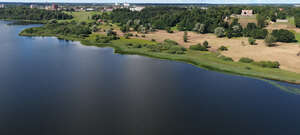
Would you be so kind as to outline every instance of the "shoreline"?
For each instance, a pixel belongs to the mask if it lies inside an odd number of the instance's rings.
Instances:
[[[236,66],[236,70],[232,70],[224,68],[223,66],[233,66],[229,64],[234,62],[226,62],[218,63],[218,61],[210,61],[207,63],[202,63],[205,61],[190,59],[190,58],[178,55],[178,57],[174,57],[168,54],[156,53],[158,54],[152,53],[148,53],[144,51],[139,51],[135,49],[128,49],[124,48],[124,47],[126,43],[123,43],[123,47],[120,42],[121,42],[126,39],[121,39],[104,44],[105,43],[96,43],[92,41],[90,41],[86,39],[60,35],[48,34],[32,34],[24,33],[23,31],[19,33],[19,36],[36,37],[55,37],[59,39],[65,40],[78,41],[83,45],[91,46],[104,47],[110,47],[114,49],[114,53],[129,55],[139,55],[148,57],[161,59],[175,61],[183,62],[189,64],[191,64],[199,68],[215,71],[223,73],[227,73],[229,74],[243,76],[260,79],[264,79],[277,81],[284,82],[292,84],[300,84],[300,76],[299,74],[299,78],[293,77],[289,78],[285,78],[285,77],[280,75],[280,72],[286,72],[292,74],[298,74],[292,72],[279,69],[265,69],[268,70],[274,70],[274,74],[275,73],[279,74],[276,76],[268,74],[264,74],[264,72],[260,73],[256,71],[248,72],[239,71],[239,70]],[[142,39],[138,39],[136,40],[140,40]],[[208,63],[213,63],[211,64]]]

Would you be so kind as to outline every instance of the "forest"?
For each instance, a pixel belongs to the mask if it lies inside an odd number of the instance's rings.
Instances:
[[[0,19],[19,20],[38,20],[36,21],[47,20],[55,19],[57,20],[72,19],[73,17],[60,11],[52,11],[40,9],[31,9],[27,7],[23,7],[19,6],[18,7],[0,8]]]
[[[250,6],[252,7],[244,6],[221,6],[211,7],[207,9],[206,8],[192,7],[165,7],[148,7],[140,12],[135,11],[131,11],[125,8],[119,9],[114,10],[111,14],[105,13],[101,15],[97,14],[93,15],[92,19],[97,20],[97,19],[110,20],[114,23],[119,24],[123,32],[127,32],[131,29],[142,33],[146,33],[149,31],[154,31],[155,29],[159,29],[166,30],[171,33],[174,28],[180,31],[193,31],[204,34],[205,33],[215,33],[219,37],[223,37],[225,36],[229,38],[236,37],[251,37],[255,39],[264,39],[270,33],[265,29],[263,28],[267,26],[267,20],[275,21],[278,19],[286,19],[291,16],[295,16],[295,23],[300,25],[300,18],[295,15],[300,15],[296,8],[289,7],[281,8],[281,9],[268,6]],[[233,14],[241,14],[242,9],[251,9],[257,15],[256,17],[257,23],[249,23],[246,27],[242,27],[237,18],[234,19],[229,17]],[[277,40],[282,41],[291,42],[295,41],[294,36],[289,41],[283,40]],[[282,39],[279,34],[271,34],[279,37],[276,39]],[[292,33],[287,33],[290,35]]]

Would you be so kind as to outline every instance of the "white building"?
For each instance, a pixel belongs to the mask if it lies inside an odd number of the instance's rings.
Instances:
[[[38,8],[38,6],[33,4],[31,4],[30,7],[31,9],[36,8]]]
[[[126,7],[130,7],[130,4],[125,2],[124,4],[123,2],[123,6]]]
[[[1,3],[0,8],[5,8],[5,6],[6,5],[2,4]]]
[[[95,9],[93,8],[87,8],[86,11],[95,11]]]
[[[286,19],[277,19],[276,22],[283,23],[288,23],[288,20]]]
[[[131,7],[130,10],[133,11],[138,11],[138,12],[142,11],[145,7],[140,6],[138,7]]]
[[[252,16],[253,14],[253,10],[242,10],[241,15],[244,16]]]

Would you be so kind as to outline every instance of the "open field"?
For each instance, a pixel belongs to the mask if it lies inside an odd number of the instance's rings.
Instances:
[[[230,49],[221,53],[226,56],[231,57],[236,61],[243,57],[251,58],[257,61],[268,60],[273,61],[277,61],[281,64],[280,68],[286,70],[300,73],[300,56],[297,56],[297,53],[300,52],[300,47],[298,43],[277,43],[277,46],[273,47],[266,47],[263,40],[257,40],[257,45],[250,45],[248,42],[248,38],[234,38],[230,39],[226,38],[218,38],[213,34],[200,34],[192,32],[188,32],[188,36],[189,42],[185,43],[183,40],[183,36],[184,32],[167,33],[166,31],[159,30],[159,31],[147,34],[145,38],[139,37],[137,38],[149,40],[155,39],[158,42],[162,42],[166,39],[170,39],[175,41],[187,48],[191,45],[194,45],[199,43],[203,43],[204,41],[208,41],[210,46],[211,46],[210,51],[216,52],[219,47],[223,45]],[[300,41],[300,34],[297,34],[297,37]],[[134,35],[138,33],[133,32]],[[138,35],[141,36],[141,34]],[[132,37],[135,38],[137,37]]]
[[[246,27],[248,23],[253,23],[257,24],[256,15],[250,16],[240,16],[240,14],[237,18],[239,19],[239,23],[245,28]]]
[[[93,20],[91,19],[92,15],[97,14],[101,14],[101,12],[95,12],[97,11],[89,12],[82,11],[80,12],[67,12],[65,13],[70,14],[75,18],[71,19],[74,20],[78,22],[84,22],[82,21],[88,22],[92,22]]]

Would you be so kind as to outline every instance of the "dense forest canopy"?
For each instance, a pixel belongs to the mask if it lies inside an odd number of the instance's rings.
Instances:
[[[5,19],[24,20],[45,20],[58,19],[56,20],[70,19],[73,17],[60,11],[52,11],[40,9],[32,9],[25,7],[10,7],[8,8],[0,8],[0,19]]]
[[[196,26],[204,28],[201,33],[214,33],[215,28],[219,27],[229,28],[229,24],[224,20],[234,14],[241,14],[243,9],[249,9],[253,10],[254,14],[258,14],[258,24],[260,28],[265,27],[265,21],[268,20],[276,21],[276,19],[285,19],[290,16],[295,16],[295,8],[288,7],[280,8],[275,8],[271,6],[219,6],[206,8],[192,7],[163,7],[148,7],[140,12],[135,11],[131,11],[125,8],[123,9],[118,9],[114,10],[111,14],[103,14],[102,19],[112,20],[113,23],[120,23],[120,25],[130,25],[134,20],[138,20],[140,25],[144,26],[150,24],[153,28],[158,29],[168,29],[175,26],[180,30],[193,30]],[[96,19],[102,18],[99,15]]]

